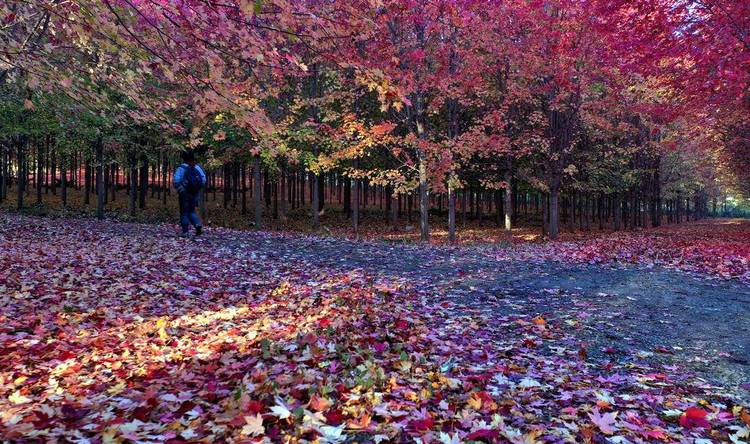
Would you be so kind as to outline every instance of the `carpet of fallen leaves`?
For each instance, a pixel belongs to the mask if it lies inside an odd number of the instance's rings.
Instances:
[[[750,280],[750,220],[724,220],[718,219],[694,222],[635,232],[621,232],[570,241],[550,243],[543,246],[539,249],[532,249],[531,254],[545,258],[594,264],[627,263],[650,267],[657,266],[677,269],[682,271],[721,278],[735,278],[746,282]]]
[[[423,282],[354,270],[347,272],[314,266],[316,238],[294,237],[308,243],[310,260],[267,254],[290,236],[215,229],[199,240],[178,239],[169,227],[0,215],[0,438],[14,442],[348,442],[655,442],[744,442],[750,434],[750,411],[721,396],[714,386],[683,373],[679,368],[636,363],[592,363],[580,349],[570,327],[559,320],[467,310],[435,293],[420,291]],[[604,261],[616,252],[578,258],[558,244],[554,254],[587,261]]]

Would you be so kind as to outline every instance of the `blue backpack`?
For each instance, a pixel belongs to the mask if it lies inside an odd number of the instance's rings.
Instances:
[[[184,179],[183,179],[186,184],[186,191],[190,194],[197,194],[203,186],[203,183],[201,175],[197,168],[192,166],[185,167]]]

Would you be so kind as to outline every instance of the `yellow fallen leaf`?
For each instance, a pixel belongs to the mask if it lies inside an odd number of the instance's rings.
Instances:
[[[8,399],[14,404],[24,404],[32,402],[32,399],[29,398],[20,394],[20,391],[16,390],[13,394],[10,395]]]
[[[17,385],[19,385],[26,381],[29,378],[26,376],[20,376],[14,380],[14,384]]]

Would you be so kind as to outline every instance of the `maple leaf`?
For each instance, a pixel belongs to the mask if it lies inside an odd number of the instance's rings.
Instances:
[[[320,444],[335,444],[343,442],[346,440],[346,436],[343,432],[346,426],[342,424],[342,425],[334,427],[335,426],[321,426],[319,430],[322,436],[319,438]]]
[[[13,404],[24,404],[32,402],[32,399],[27,397],[23,395],[21,395],[20,391],[17,390],[11,394],[8,398]]]
[[[278,395],[275,398],[276,405],[272,406],[271,410],[275,416],[276,416],[280,419],[286,419],[291,416],[291,412],[288,408],[283,400]]]
[[[257,414],[253,416],[244,416],[245,424],[242,428],[241,433],[247,436],[259,436],[265,434],[265,428],[263,425],[263,418],[261,414]]]
[[[431,418],[426,418],[424,419],[408,421],[408,426],[412,429],[419,432],[423,432],[429,430],[434,424],[434,420]]]
[[[697,428],[704,428],[709,429],[712,427],[710,422],[706,418],[709,412],[697,407],[690,407],[680,416],[679,421],[680,425],[686,429]]]
[[[594,410],[594,411],[588,414],[589,417],[594,424],[604,433],[608,435],[614,434],[616,430],[612,427],[615,423],[618,412],[614,412],[602,414],[600,414],[598,410]]]
[[[327,398],[321,397],[317,394],[313,394],[308,405],[312,410],[320,412],[328,409],[332,404]]]

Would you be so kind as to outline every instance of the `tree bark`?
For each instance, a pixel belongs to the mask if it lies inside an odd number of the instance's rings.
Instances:
[[[148,160],[144,153],[140,160],[140,173],[139,182],[138,205],[140,209],[144,209],[146,206],[146,200],[148,188]]]
[[[359,218],[360,196],[360,183],[358,179],[353,179],[353,188],[352,195],[353,193],[352,212],[352,220],[354,231],[355,236],[355,240],[359,240]],[[357,168],[357,163],[355,160],[355,168]]]
[[[557,240],[559,232],[559,191],[560,191],[558,186],[550,187],[549,221],[549,238],[552,240]]]
[[[106,190],[105,190],[103,181],[104,175],[103,144],[101,135],[97,137],[95,149],[96,155],[96,179],[97,201],[97,219],[102,220],[104,219],[104,202]]]
[[[255,156],[253,159],[253,195],[254,207],[255,229],[262,229],[262,210],[263,208],[261,200],[261,165],[259,156]]]
[[[17,140],[17,156],[18,170],[17,177],[18,175],[17,192],[17,210],[22,210],[24,205],[24,190],[26,182],[26,178],[24,172],[24,168],[25,146],[27,142],[27,136],[20,136]]]
[[[426,165],[426,156],[422,149],[418,150],[419,166],[419,194],[420,216],[420,240],[423,242],[428,242],[430,234],[429,231],[429,200]]]
[[[138,171],[137,167],[136,158],[134,154],[130,154],[129,167],[130,171],[129,173],[130,179],[129,212],[131,217],[135,219],[136,213],[137,193]]]
[[[448,217],[449,239],[451,243],[456,243],[456,194],[455,189],[451,186],[449,186],[448,191]]]
[[[60,167],[61,173],[61,196],[63,207],[67,207],[67,192],[68,188],[67,173],[67,165],[63,163],[63,159],[61,156],[61,163]]]

